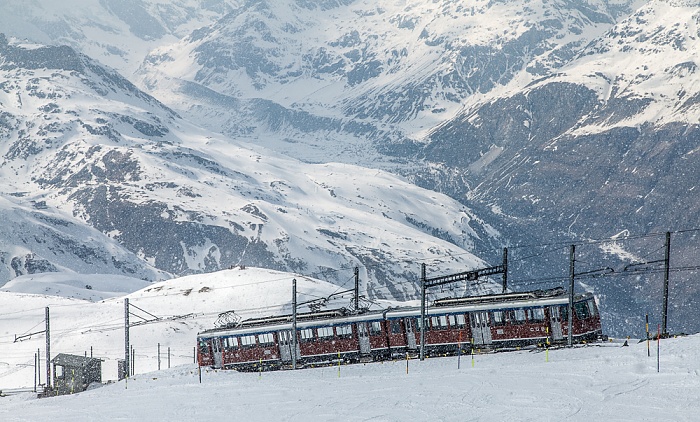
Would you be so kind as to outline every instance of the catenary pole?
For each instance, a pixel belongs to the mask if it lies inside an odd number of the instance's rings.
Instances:
[[[124,377],[128,378],[131,370],[130,361],[130,355],[129,332],[129,299],[125,298],[124,306],[125,305],[124,309],[125,315],[124,314],[125,322],[125,349],[124,372]]]
[[[423,361],[425,357],[425,328],[426,316],[425,318],[426,310],[426,265],[424,262],[421,266],[421,321],[420,328],[421,326],[420,337],[420,360]]]
[[[291,352],[292,356],[292,368],[297,370],[297,356],[296,352],[297,348],[296,339],[297,323],[296,319],[297,313],[297,280],[293,278],[292,301],[292,348]]]
[[[570,280],[569,293],[568,316],[568,346],[571,347],[573,343],[573,310],[574,292],[575,270],[575,245],[571,245],[570,250]]]
[[[671,236],[670,232],[667,232],[665,242],[664,274],[663,302],[662,319],[662,329],[661,334],[666,337],[668,334],[667,328],[668,308],[669,287],[670,255],[670,240]]]
[[[507,289],[507,285],[508,281],[507,277],[508,267],[508,249],[507,247],[503,249],[503,276],[502,281],[503,279],[502,293],[506,293]]]
[[[355,311],[359,311],[359,267],[355,267],[354,270],[355,285],[354,290],[354,307]]]
[[[50,350],[50,316],[49,307],[45,307],[45,318],[46,324],[45,328],[46,332],[46,364],[47,382],[46,380],[47,389],[51,387],[51,374],[50,355],[51,357]]]

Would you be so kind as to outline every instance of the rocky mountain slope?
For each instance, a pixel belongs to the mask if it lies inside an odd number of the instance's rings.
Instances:
[[[342,285],[352,278],[353,268],[358,265],[373,297],[414,295],[421,262],[428,262],[432,273],[446,273],[485,265],[469,251],[478,243],[489,244],[499,235],[465,207],[446,196],[419,188],[387,173],[348,165],[309,165],[273,154],[263,155],[184,121],[177,114],[121,77],[68,47],[48,47],[19,44],[0,37],[0,103],[2,107],[2,189],[7,196],[21,191],[32,201],[73,216],[102,233],[94,243],[105,242],[103,249],[116,243],[131,252],[132,267],[155,268],[170,274],[207,272],[236,265],[264,267],[318,276]],[[37,257],[49,271],[58,266],[51,254]],[[12,275],[11,263],[20,257],[7,257],[5,273]]]

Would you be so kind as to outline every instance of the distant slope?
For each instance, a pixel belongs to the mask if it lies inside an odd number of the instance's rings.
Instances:
[[[0,74],[4,80],[0,93],[3,167],[2,190],[8,194],[21,192],[33,201],[74,216],[139,257],[140,263],[176,275],[215,271],[237,265],[258,266],[307,274],[313,274],[342,285],[358,265],[373,297],[414,297],[421,262],[428,262],[430,273],[443,273],[486,265],[470,252],[478,245],[489,245],[499,234],[463,206],[448,197],[419,188],[388,173],[340,164],[308,165],[287,158],[255,152],[231,140],[196,127],[116,73],[69,48],[26,45],[0,37]]]

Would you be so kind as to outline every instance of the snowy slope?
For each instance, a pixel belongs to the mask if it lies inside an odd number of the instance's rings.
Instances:
[[[606,2],[533,1],[522,7],[505,2],[470,2],[443,0],[435,2],[411,1],[349,1],[324,3],[284,1],[248,1],[214,24],[198,30],[175,44],[153,50],[139,71],[142,86],[175,109],[194,117],[212,129],[249,138],[255,142],[310,162],[329,161],[319,150],[331,155],[333,161],[389,165],[381,156],[405,138],[418,139],[425,131],[455,114],[469,98],[512,86],[519,87],[560,67],[592,40],[606,31],[621,14],[641,1]],[[350,151],[338,154],[339,146],[351,145]],[[407,151],[393,151],[394,155],[405,156]]]
[[[199,27],[211,23],[231,10],[240,1],[236,0],[210,0],[206,1],[184,0],[63,0],[59,2],[52,0],[34,0],[30,2],[7,0],[0,5],[0,27],[5,34],[43,44],[54,45],[68,45],[127,75],[132,74],[150,50],[164,43],[172,43]]]
[[[525,351],[467,356],[393,362],[262,373],[242,373],[204,369],[200,384],[196,367],[183,356],[193,346],[193,338],[158,324],[157,336],[146,332],[148,326],[131,329],[137,352],[137,374],[126,382],[120,382],[74,395],[38,400],[31,393],[0,398],[0,419],[10,422],[43,420],[62,421],[117,420],[151,420],[156,421],[217,419],[313,421],[337,420],[361,421],[370,420],[397,421],[410,419],[460,421],[466,418],[488,421],[521,420],[625,421],[656,420],[694,421],[700,408],[696,399],[700,390],[697,363],[700,358],[700,338],[696,336],[664,340],[660,343],[657,368],[657,344],[633,341],[625,348],[621,341],[578,348],[543,351]],[[161,371],[157,371],[156,343],[167,330],[171,333],[161,347],[171,346],[174,355],[172,369],[167,369],[164,356]],[[5,388],[33,384],[30,367],[26,373],[14,373],[16,384],[0,383]],[[83,308],[69,305],[58,309],[76,319],[84,318]],[[4,361],[13,354],[4,334],[0,347]],[[68,344],[78,344],[79,339],[71,337],[72,343],[61,341],[52,350],[65,353]],[[160,309],[157,301],[137,301],[145,310]],[[124,335],[118,330],[112,333],[116,350]],[[30,356],[42,342],[25,347]],[[182,329],[194,323],[188,321],[177,326]],[[77,352],[88,344],[83,337]],[[117,365],[109,358],[103,365]],[[200,285],[185,283],[186,288]],[[61,333],[66,340],[69,333]]]
[[[315,275],[342,284],[359,265],[374,297],[413,297],[421,261],[428,263],[430,273],[481,267],[486,264],[469,252],[478,245],[489,245],[499,234],[462,205],[444,195],[422,189],[386,172],[339,164],[308,165],[275,154],[255,152],[243,145],[195,126],[117,74],[69,48],[28,45],[0,38],[0,73],[3,78],[0,93],[3,164],[0,168],[2,191],[11,196],[19,192],[29,200],[78,219],[101,232],[103,242],[117,243],[138,257],[140,264],[178,275],[212,271],[237,265],[258,266]],[[61,267],[50,255],[41,255],[55,267]],[[97,267],[90,272],[112,272]]]
[[[247,267],[207,274],[190,276],[144,285],[143,281],[108,275],[74,276],[67,274],[49,274],[20,277],[0,290],[0,388],[31,385],[33,369],[25,366],[39,347],[44,358],[45,340],[42,334],[14,343],[15,337],[44,330],[45,307],[49,306],[52,356],[58,353],[82,354],[86,352],[104,358],[105,379],[114,379],[116,375],[116,360],[124,357],[124,297],[128,297],[134,306],[130,320],[133,325],[158,316],[162,321],[132,328],[130,334],[131,342],[136,350],[136,372],[141,373],[157,369],[157,360],[152,360],[159,342],[164,353],[171,346],[173,364],[191,363],[197,331],[213,328],[219,313],[233,310],[243,318],[289,313],[292,300],[292,279],[297,279],[298,303],[326,297],[352,287],[341,287],[322,281],[302,276],[270,270]],[[352,293],[336,296],[325,305],[330,309],[351,306]],[[387,304],[381,301],[370,305],[374,308]],[[299,312],[308,312],[309,308],[301,306]],[[124,296],[125,289],[134,289]],[[361,294],[366,297],[363,283]]]

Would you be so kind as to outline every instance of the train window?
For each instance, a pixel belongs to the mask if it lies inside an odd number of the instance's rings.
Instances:
[[[336,327],[336,332],[339,337],[349,337],[353,334],[352,325],[347,324],[349,325],[341,325]]]
[[[226,348],[237,348],[238,346],[238,339],[235,337],[230,337],[226,338],[224,343]]]
[[[313,339],[313,329],[309,329],[311,328],[307,329],[304,329],[300,330],[300,336],[302,341],[312,341]]]
[[[266,333],[264,334],[259,334],[258,337],[258,343],[261,344],[269,344],[274,343],[273,337],[272,333]]]
[[[564,322],[568,321],[568,306],[562,306],[560,307],[561,317],[561,321],[565,321]]]
[[[370,327],[370,335],[377,335],[381,334],[382,330],[381,323],[380,321],[372,321]]]
[[[506,324],[505,319],[503,311],[494,311],[493,314],[492,318],[495,326],[501,326]]]
[[[401,325],[401,321],[399,320],[392,320],[391,323],[391,333],[394,334],[400,334],[402,331]]]
[[[331,337],[334,335],[333,332],[333,327],[328,326],[330,327],[320,327],[317,329],[318,335],[319,338],[326,337]]]
[[[438,317],[431,317],[430,320],[430,325],[433,329],[437,329],[440,328],[439,325],[439,321]]]
[[[531,309],[528,309],[527,316],[529,321],[539,322],[544,321],[545,317],[543,308],[535,308]]]
[[[207,354],[209,351],[208,345],[206,341],[202,340],[199,341],[200,354]]]
[[[515,319],[514,323],[521,324],[519,323],[524,323],[526,320],[525,310],[523,309],[516,309],[514,312]]]
[[[465,315],[463,314],[460,314],[456,315],[456,326],[459,327],[464,327],[466,324]]]
[[[448,317],[449,323],[451,327],[455,327],[456,326],[456,322],[455,315],[449,315]]]
[[[440,324],[441,328],[446,328],[448,327],[447,316],[443,316],[445,315],[439,317],[440,321]]]
[[[256,343],[256,336],[254,335],[246,335],[240,337],[241,345],[242,346],[254,346]]]
[[[586,319],[590,317],[590,314],[589,309],[586,303],[587,302],[579,302],[574,304],[574,311],[577,318],[581,320]]]
[[[590,299],[586,301],[590,315],[594,317],[598,315],[597,309],[594,299]]]

